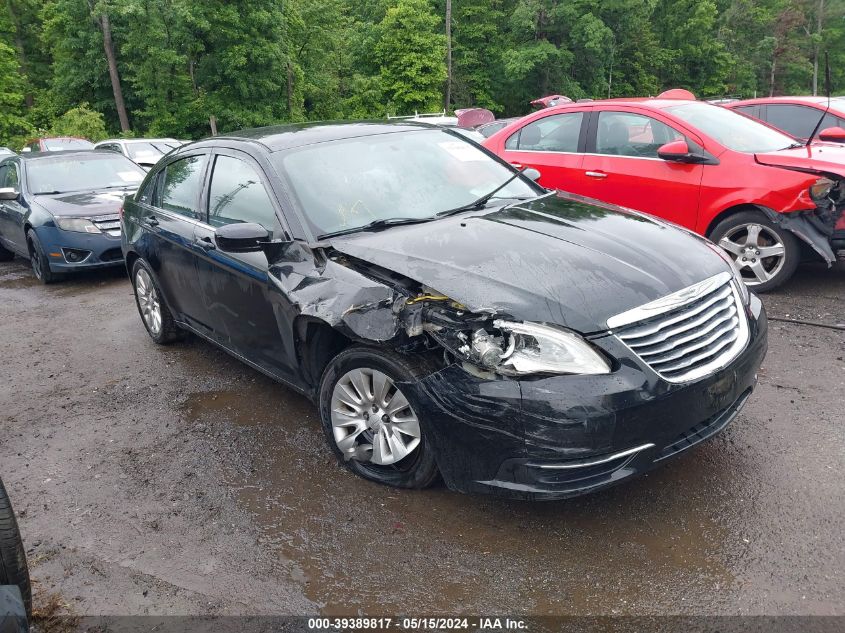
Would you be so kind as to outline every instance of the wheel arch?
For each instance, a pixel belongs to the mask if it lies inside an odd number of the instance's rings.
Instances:
[[[741,203],[729,207],[718,213],[709,223],[703,235],[709,239],[717,225],[724,220],[734,214],[745,211],[755,211],[763,213],[762,209],[759,205],[752,203]]]
[[[304,380],[308,393],[312,398],[316,398],[321,378],[326,366],[342,351],[353,344],[352,340],[324,321],[315,317],[300,315],[294,321],[293,328],[296,356],[302,367]]]

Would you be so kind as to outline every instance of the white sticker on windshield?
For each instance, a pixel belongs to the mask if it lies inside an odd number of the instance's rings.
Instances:
[[[474,147],[468,143],[457,141],[449,141],[447,142],[437,143],[441,148],[457,159],[464,162],[477,161],[484,160],[484,155]]]
[[[117,175],[125,182],[137,182],[142,181],[143,175],[135,172],[118,172]]]

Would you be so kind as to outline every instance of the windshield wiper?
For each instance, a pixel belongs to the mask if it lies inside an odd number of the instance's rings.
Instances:
[[[345,229],[320,235],[316,238],[319,240],[360,232],[385,228],[402,225],[414,224],[428,222],[434,218],[418,218],[400,217],[398,218],[389,218],[376,220],[362,226]]]
[[[435,217],[444,217],[454,215],[463,212],[482,208],[500,191],[516,179],[521,176],[521,172],[517,172],[495,189],[474,201],[465,205],[437,213]]]
[[[787,150],[792,149],[801,148],[806,146],[805,143],[797,142],[791,144],[784,148],[781,149],[783,150]]]

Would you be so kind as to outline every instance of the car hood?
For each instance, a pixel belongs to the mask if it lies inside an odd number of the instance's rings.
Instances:
[[[83,192],[76,192],[48,195],[35,195],[35,202],[54,216],[75,217],[89,217],[116,214],[126,196],[135,191],[131,189],[110,189],[106,190]]]
[[[757,162],[766,165],[796,170],[831,173],[845,178],[845,147],[832,144],[811,144],[811,145],[771,152],[754,154]]]
[[[729,268],[703,239],[646,215],[568,194],[557,194],[510,206],[420,224],[394,227],[380,232],[351,234],[328,240],[337,251],[403,275],[448,296],[475,312],[489,312],[522,320],[557,324],[586,334],[606,330],[608,318],[694,284]]]

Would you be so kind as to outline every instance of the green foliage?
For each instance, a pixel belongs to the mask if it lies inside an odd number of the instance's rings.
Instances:
[[[378,39],[374,51],[380,70],[383,91],[387,99],[387,109],[400,115],[420,111],[432,111],[438,109],[442,100],[443,83],[446,79],[445,54],[445,35],[439,33],[440,20],[435,16],[426,0],[394,0],[378,27]]]
[[[84,102],[83,115],[100,114],[108,134],[117,135],[120,125],[107,59],[102,16],[108,15],[116,69],[133,134],[195,138],[210,134],[212,117],[220,132],[287,121],[380,117],[441,109],[446,85],[445,0],[38,0],[1,0],[0,15],[0,144],[16,143],[37,130],[48,130]],[[452,107],[486,106],[502,116],[526,113],[530,100],[551,93],[594,98],[655,94],[669,87],[686,87],[700,96],[811,93],[815,74],[818,91],[824,91],[822,51],[829,50],[834,89],[845,94],[845,0],[477,0],[452,0]]]
[[[108,137],[103,115],[99,112],[92,110],[87,103],[83,102],[78,106],[67,111],[56,119],[49,131],[49,135],[60,136],[76,136],[86,138],[94,143]]]
[[[0,145],[13,147],[17,149],[21,147],[34,129],[24,116],[24,79],[20,76],[15,50],[0,42],[0,84],[3,88],[0,92]]]

